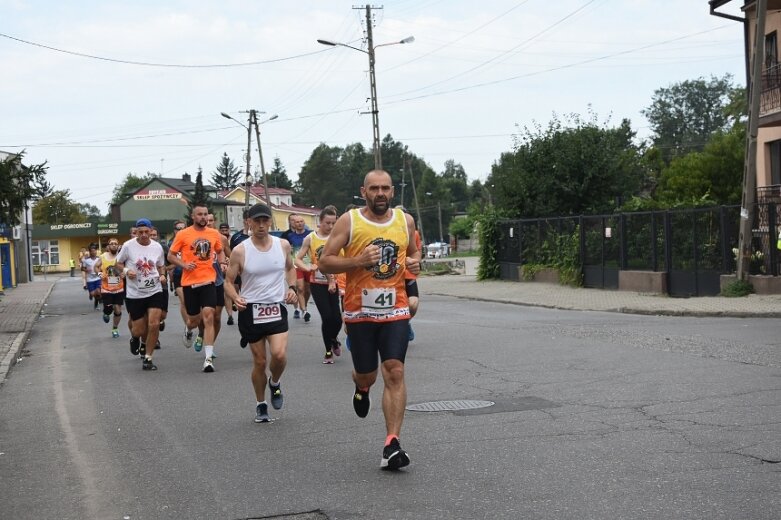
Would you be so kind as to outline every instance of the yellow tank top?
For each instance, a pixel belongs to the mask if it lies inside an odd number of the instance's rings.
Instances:
[[[309,256],[312,265],[317,266],[319,263],[320,256],[328,237],[322,238],[315,232],[313,232],[309,235],[310,239]],[[310,273],[310,283],[321,284],[328,284],[328,278],[318,269]]]
[[[362,216],[359,209],[350,210],[351,226],[350,241],[344,248],[345,256],[359,256],[369,243],[381,247],[381,257],[378,264],[367,268],[358,268],[347,273],[344,303],[344,318],[346,322],[358,322],[367,321],[380,322],[406,319],[410,318],[404,279],[406,252],[409,240],[408,231],[405,214],[399,209],[393,209],[392,219],[382,224],[372,222]]]
[[[116,262],[116,254],[112,259],[110,253],[106,252],[101,255],[101,271],[103,276],[101,278],[101,291],[108,293],[118,293],[124,290],[124,282],[115,266]]]

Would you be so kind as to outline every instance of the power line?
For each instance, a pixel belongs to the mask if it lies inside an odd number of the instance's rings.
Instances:
[[[328,49],[324,49],[286,57],[248,62],[217,64],[183,64],[163,63],[147,62],[132,60],[125,60],[100,56],[63,49],[23,39],[6,34],[0,32],[0,37],[6,38],[14,41],[41,48],[74,56],[122,64],[141,66],[169,68],[227,68],[251,66],[274,63],[283,62],[327,52]]]

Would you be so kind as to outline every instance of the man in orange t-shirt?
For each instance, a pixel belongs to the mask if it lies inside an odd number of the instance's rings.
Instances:
[[[208,217],[208,208],[203,205],[196,205],[193,209],[191,217],[194,224],[177,233],[169,249],[168,258],[170,263],[182,268],[182,277],[181,282],[187,315],[186,326],[183,340],[186,347],[192,346],[194,329],[202,322],[204,327],[203,344],[205,352],[204,372],[214,372],[213,356],[215,333],[214,320],[217,303],[216,274],[214,267],[215,256],[224,271],[226,265],[221,236],[217,230],[207,227]]]

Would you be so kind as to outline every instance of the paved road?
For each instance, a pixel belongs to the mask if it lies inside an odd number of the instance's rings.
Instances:
[[[56,284],[43,317],[36,323],[22,358],[0,390],[0,509],[4,518],[132,518],[255,518],[288,514],[283,518],[374,519],[527,518],[558,519],[611,518],[686,519],[778,518],[781,508],[781,348],[775,319],[664,317],[556,310],[467,300],[444,296],[425,296],[408,362],[409,402],[413,404],[451,400],[486,400],[496,404],[479,410],[455,412],[408,412],[402,440],[414,460],[408,470],[389,475],[378,469],[384,431],[378,400],[380,387],[373,389],[374,404],[368,419],[357,419],[351,409],[350,361],[342,357],[334,366],[322,366],[317,317],[309,325],[293,321],[289,369],[283,381],[287,402],[272,424],[254,425],[248,353],[238,348],[236,327],[225,327],[215,374],[200,373],[201,357],[181,346],[175,305],[155,373],[143,372],[127,350],[126,336],[113,342],[77,284],[63,278]]]

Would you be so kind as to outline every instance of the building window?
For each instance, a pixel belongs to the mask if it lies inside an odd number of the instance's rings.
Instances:
[[[32,240],[31,243],[32,261],[34,266],[55,265],[59,265],[59,247],[58,240]]]
[[[768,69],[773,67],[778,64],[778,53],[777,32],[773,31],[765,36],[765,68]]]

